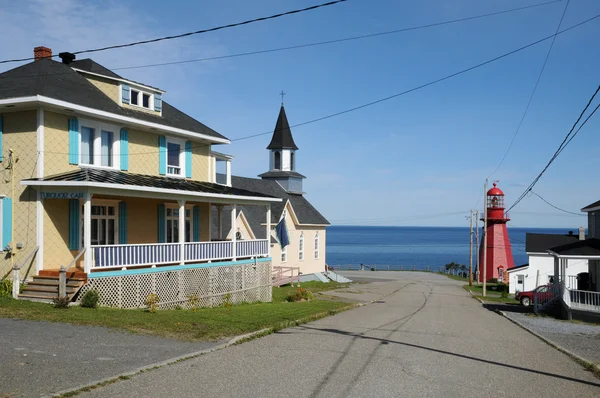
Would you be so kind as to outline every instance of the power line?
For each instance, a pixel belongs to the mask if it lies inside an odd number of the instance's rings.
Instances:
[[[523,200],[536,184],[545,172],[553,162],[564,149],[571,141],[581,129],[594,114],[600,106],[600,104],[595,108],[574,133],[573,132],[587,110],[600,90],[600,85],[598,87],[577,119],[570,130],[561,143],[559,147],[553,156],[547,164],[539,174],[528,187],[519,197],[511,207],[506,211],[509,211],[516,206],[519,202]]]
[[[363,35],[303,44],[276,48],[252,51],[234,54],[177,61],[149,64],[145,64],[112,68],[113,71],[147,68],[208,61],[232,58],[276,52],[319,46],[338,43],[381,36],[434,27],[494,16],[519,11],[526,9],[548,5],[554,3],[564,1],[562,0],[554,0],[552,1],[521,7],[457,19],[422,25]],[[16,76],[16,78],[24,78],[38,76],[37,74]],[[45,74],[45,76],[65,74],[71,72],[58,72],[53,74]]]
[[[552,40],[549,48],[546,54],[542,67],[538,76],[532,92],[529,99],[524,112],[519,122],[516,130],[500,162],[494,171],[489,175],[491,176],[495,174],[499,169],[503,163],[511,149],[514,142],[521,128],[529,109],[538,87],[547,63],[555,42],[557,36],[554,36]],[[566,4],[556,29],[556,32],[558,32],[561,26],[568,7],[571,0],[567,0]]]
[[[290,126],[290,128],[298,127],[314,123],[348,113],[377,104],[427,87],[463,74],[499,60],[531,47],[571,30],[590,22],[596,19],[600,18],[600,14],[572,26],[564,29],[554,34],[538,40],[516,49],[473,66],[421,85],[387,97],[345,110],[307,121]],[[240,141],[273,133],[273,130],[237,138],[229,140],[232,142]],[[128,156],[159,153],[158,149],[153,151],[135,153]],[[209,145],[207,144],[195,145],[192,148],[201,148]],[[54,154],[68,154],[61,152],[44,152]]]
[[[556,206],[549,202],[540,195],[537,193],[533,191],[530,192],[538,197],[547,204],[552,207],[565,213],[566,213],[578,216],[584,216],[583,214],[579,213],[577,213],[565,210]]]
[[[175,39],[230,28],[268,20],[299,13],[314,10],[320,8],[329,6],[348,1],[349,0],[336,0],[300,9],[293,10],[264,17],[257,18],[241,22],[224,25],[207,29],[204,29],[171,36],[166,36],[152,39],[104,47],[73,52],[75,54],[97,52],[140,45]],[[12,59],[0,61],[0,64],[33,60],[33,56],[28,58]]]

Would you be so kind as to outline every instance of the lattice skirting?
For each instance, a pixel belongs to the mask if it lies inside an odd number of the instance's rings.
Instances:
[[[200,268],[193,268],[118,276],[90,278],[79,294],[78,301],[89,290],[96,289],[100,294],[99,305],[108,307],[129,308],[145,308],[144,302],[150,293],[156,293],[159,297],[159,309],[173,309],[178,306],[189,309],[192,305],[188,297],[193,296],[197,297],[196,306],[201,307],[219,306],[228,301],[235,305],[244,302],[268,302],[272,301],[271,270],[271,262],[260,262],[256,264],[246,264]]]

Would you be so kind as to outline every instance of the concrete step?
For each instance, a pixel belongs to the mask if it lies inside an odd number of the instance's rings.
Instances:
[[[316,278],[320,281],[324,283],[328,283],[329,281],[329,280],[322,272],[318,272],[314,274]]]
[[[341,275],[336,274],[335,272],[329,271],[328,270],[327,277],[330,279],[337,282],[342,283],[349,283],[353,281]]]

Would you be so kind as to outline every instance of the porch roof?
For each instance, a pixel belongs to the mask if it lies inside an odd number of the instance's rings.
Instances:
[[[589,239],[576,241],[576,242],[552,248],[548,251],[551,255],[562,258],[577,258],[600,259],[600,239],[592,238]]]
[[[207,182],[203,182],[180,178],[147,175],[111,170],[88,168],[82,168],[77,170],[46,177],[22,180],[21,184],[31,186],[66,189],[71,188],[84,188],[89,189],[95,193],[102,193],[126,196],[133,193],[138,193],[134,196],[157,197],[169,197],[173,199],[183,199],[187,197],[196,198],[203,198],[207,201],[223,203],[238,203],[255,204],[275,202],[281,202],[282,199],[261,193]]]

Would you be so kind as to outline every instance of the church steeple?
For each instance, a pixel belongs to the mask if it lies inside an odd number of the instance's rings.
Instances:
[[[276,124],[274,132],[270,143],[267,147],[267,149],[272,150],[290,149],[294,150],[298,150],[298,148],[294,142],[287,118],[285,110],[283,103],[282,103],[279,114]]]
[[[261,178],[275,180],[290,193],[302,193],[302,181],[305,177],[296,171],[296,152],[298,148],[294,142],[289,124],[283,103],[282,102],[281,106],[271,141],[267,147],[269,151],[269,171],[260,175]]]

